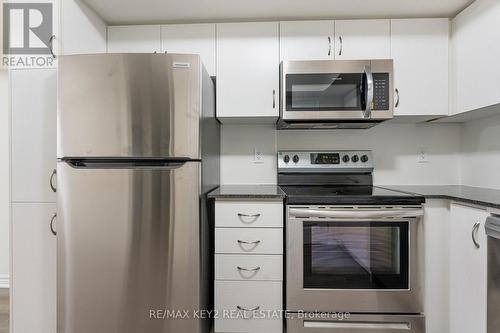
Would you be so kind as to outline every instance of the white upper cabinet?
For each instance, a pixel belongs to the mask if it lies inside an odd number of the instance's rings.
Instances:
[[[175,53],[180,53],[199,54],[210,76],[216,75],[216,24],[174,24],[172,25],[161,25],[161,48],[162,52]]]
[[[396,92],[395,96],[396,101],[395,116],[433,116],[448,115],[449,109],[449,87],[448,82],[449,68],[448,64],[449,54],[449,19],[401,19],[391,20],[391,55],[394,60],[395,72],[394,76]]]
[[[48,184],[52,172],[56,167],[56,133],[57,69],[37,69],[35,70],[20,70],[11,72],[11,119],[12,123],[11,160],[12,202],[56,202],[56,196]]]
[[[330,60],[334,59],[335,50],[334,39],[334,21],[288,21],[286,22],[280,22],[280,52],[281,60]]]
[[[486,333],[487,279],[487,238],[484,226],[488,214],[485,210],[463,206],[458,204],[451,204],[450,236],[450,332],[457,333]]]
[[[454,114],[466,112],[500,103],[500,90],[498,78],[500,77],[500,45],[498,41],[500,37],[500,0],[478,0],[458,15],[452,22],[452,42],[453,94],[455,103],[451,113]]]
[[[102,19],[81,0],[60,0],[55,2],[60,5],[60,21],[59,34],[56,38],[54,45],[57,54],[69,55],[99,53],[106,53],[107,25]]]
[[[265,118],[277,118],[279,109],[279,22],[259,22],[257,23],[231,23],[217,24],[217,116],[223,121],[225,117],[240,118],[252,117]]]
[[[152,53],[161,51],[160,38],[160,25],[141,25],[137,26],[108,26],[108,53]]]
[[[377,59],[387,59],[391,57],[390,36],[390,20],[339,20],[335,21],[335,58],[341,60]]]

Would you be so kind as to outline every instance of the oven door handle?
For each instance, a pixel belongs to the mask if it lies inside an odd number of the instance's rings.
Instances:
[[[378,210],[332,210],[320,209],[298,208],[290,208],[289,211],[290,216],[298,218],[328,218],[351,219],[369,219],[392,218],[411,218],[420,217],[424,215],[423,209],[391,210],[392,209]]]

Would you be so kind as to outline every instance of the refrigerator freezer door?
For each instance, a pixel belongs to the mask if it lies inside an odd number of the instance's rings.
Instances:
[[[200,159],[199,139],[201,110],[201,63],[198,55],[153,54],[94,54],[84,55],[62,56],[59,61],[58,92],[58,158],[69,157],[123,157],[130,158],[153,157],[175,157]]]
[[[172,168],[150,169],[78,169],[60,161],[57,168],[58,184],[57,244],[58,250],[58,332],[73,333],[134,333],[141,332],[156,333],[189,332],[198,333],[202,323],[193,317],[193,312],[200,308],[200,280],[200,233],[199,190],[200,162],[190,162]],[[155,310],[179,310],[176,315],[188,311],[189,317],[172,319]]]

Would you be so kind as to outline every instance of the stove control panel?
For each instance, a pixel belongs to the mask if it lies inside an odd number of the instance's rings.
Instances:
[[[373,172],[373,157],[371,151],[338,150],[340,151],[278,151],[278,172],[355,172]]]

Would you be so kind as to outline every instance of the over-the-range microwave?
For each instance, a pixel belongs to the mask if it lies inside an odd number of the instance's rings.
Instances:
[[[280,118],[278,122],[278,129],[319,129],[342,128],[369,128],[376,124],[393,118],[394,101],[393,70],[393,60],[389,59],[382,60],[347,60],[285,61],[280,64]]]

